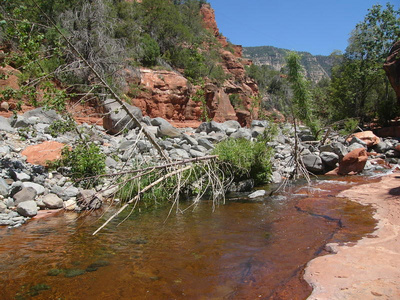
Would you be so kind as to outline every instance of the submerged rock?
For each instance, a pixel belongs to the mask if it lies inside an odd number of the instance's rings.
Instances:
[[[253,199],[259,197],[265,196],[266,192],[265,190],[258,190],[248,195],[248,198]]]

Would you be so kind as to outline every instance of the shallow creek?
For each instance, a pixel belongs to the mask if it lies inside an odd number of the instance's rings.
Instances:
[[[375,223],[372,209],[335,196],[339,192],[352,186],[373,181],[369,178],[355,176],[335,179],[323,178],[317,180],[310,186],[296,185],[273,197],[266,197],[253,201],[237,198],[228,200],[213,212],[211,201],[202,201],[195,209],[191,209],[182,214],[172,213],[168,219],[169,207],[133,215],[117,227],[123,217],[110,224],[96,236],[90,235],[112,211],[104,213],[99,211],[84,216],[73,213],[61,212],[53,216],[31,221],[17,229],[0,228],[0,299],[179,299],[305,299],[311,292],[310,287],[301,279],[305,264],[316,256],[325,254],[324,245],[329,242],[353,242],[374,231]]]

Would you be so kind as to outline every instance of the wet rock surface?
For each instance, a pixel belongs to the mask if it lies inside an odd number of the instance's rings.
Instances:
[[[327,255],[316,258],[308,263],[305,273],[305,279],[314,289],[309,299],[313,300],[322,299],[398,299],[400,294],[400,272],[398,267],[400,251],[399,243],[400,211],[399,203],[400,199],[398,172],[383,178],[378,182],[357,186],[340,193],[339,196],[347,198],[365,205],[372,205],[376,210],[374,217],[379,222],[372,236],[365,237],[355,245],[351,244],[340,245],[333,243],[327,244],[326,249],[335,255]]]

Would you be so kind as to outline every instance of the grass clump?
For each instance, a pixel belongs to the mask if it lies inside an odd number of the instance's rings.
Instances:
[[[235,181],[245,180],[243,179],[253,178],[256,184],[260,184],[268,182],[272,173],[272,167],[271,160],[273,153],[273,149],[265,144],[272,139],[271,133],[265,133],[255,141],[247,140],[243,138],[235,139],[228,139],[217,144],[212,154],[218,155],[219,161],[223,164],[223,168],[226,173],[231,173]]]

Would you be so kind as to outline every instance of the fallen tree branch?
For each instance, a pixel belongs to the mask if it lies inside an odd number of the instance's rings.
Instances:
[[[149,190],[158,184],[167,179],[178,174],[187,170],[188,170],[194,166],[192,165],[182,168],[178,169],[165,175],[157,180],[153,182],[141,190],[135,197],[131,199],[127,202],[115,213],[103,224],[91,235],[95,235],[124,210],[132,203],[138,200],[142,193],[143,193]]]
[[[77,181],[81,181],[82,180],[99,178],[104,177],[111,177],[129,174],[133,174],[141,172],[145,172],[149,170],[158,169],[164,169],[175,166],[198,162],[206,160],[210,160],[214,159],[218,157],[218,155],[208,155],[208,156],[193,158],[165,164],[156,166],[152,166],[140,169],[133,170],[120,172],[109,174],[105,174],[88,177],[82,178],[77,179]]]
[[[158,144],[154,138],[146,128],[146,126],[141,124],[139,120],[131,113],[125,104],[122,100],[114,90],[106,81],[94,68],[72,43],[70,41],[65,35],[58,27],[55,23],[42,9],[37,3],[36,0],[31,0],[34,4],[41,12],[55,29],[66,42],[68,45],[79,57],[87,66],[99,80],[115,99],[121,106],[122,108],[135,124],[138,128],[142,129],[143,127],[143,132],[147,138],[155,148],[158,152],[166,161],[170,161],[170,158],[168,156]]]

